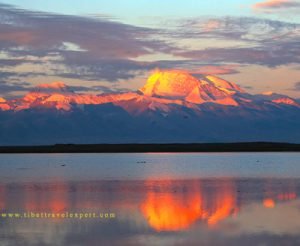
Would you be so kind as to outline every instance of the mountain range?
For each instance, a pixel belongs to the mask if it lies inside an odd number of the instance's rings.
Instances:
[[[247,92],[236,84],[212,75],[200,75],[194,76],[185,71],[177,70],[157,70],[148,79],[145,85],[137,91],[118,93],[91,94],[74,92],[68,86],[61,82],[56,82],[48,84],[41,84],[37,86],[23,97],[9,100],[0,97],[0,145],[34,145],[64,143],[181,143],[268,141],[277,142],[291,142],[300,143],[300,102],[288,96],[270,92],[254,95]]]

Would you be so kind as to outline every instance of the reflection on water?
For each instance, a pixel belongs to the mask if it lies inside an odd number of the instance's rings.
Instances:
[[[111,220],[83,220],[79,221],[74,219],[10,219],[0,218],[0,245],[172,245],[242,245],[283,245],[299,245],[300,217],[300,202],[298,198],[300,187],[300,179],[255,179],[219,178],[217,179],[157,180],[121,181],[76,181],[38,182],[4,183],[0,184],[0,206],[1,212],[21,212],[25,211],[40,212],[67,212],[82,211],[89,212],[108,211],[116,213],[116,218]]]
[[[189,228],[194,223],[201,220],[206,222],[210,227],[216,224],[221,220],[236,213],[238,210],[235,187],[233,180],[219,180],[212,186],[206,187],[204,182],[199,181],[185,182],[168,182],[159,181],[159,190],[153,190],[147,191],[147,195],[145,200],[142,204],[142,211],[144,215],[148,220],[150,226],[158,231],[166,230],[167,231],[176,231]],[[155,186],[155,182],[147,181],[154,186]]]

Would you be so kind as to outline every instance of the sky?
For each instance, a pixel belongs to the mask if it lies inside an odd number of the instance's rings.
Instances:
[[[79,92],[99,93],[135,90],[142,87],[150,73],[156,69],[184,69],[196,75],[203,74],[213,74],[238,84],[253,94],[268,91],[272,91],[300,98],[300,14],[300,1],[296,0],[201,0],[89,0],[85,1],[73,0],[10,0],[0,2],[0,97],[13,98],[24,94],[38,84],[56,81],[61,81],[75,88]]]

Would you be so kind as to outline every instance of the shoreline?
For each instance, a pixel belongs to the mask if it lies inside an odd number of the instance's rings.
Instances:
[[[157,143],[149,144],[59,144],[51,145],[29,146],[0,146],[0,154],[11,153],[11,154],[34,153],[139,153],[156,152],[160,153],[165,152],[181,153],[204,152],[300,152],[300,144],[269,142],[240,142],[238,143],[173,143],[155,144]]]

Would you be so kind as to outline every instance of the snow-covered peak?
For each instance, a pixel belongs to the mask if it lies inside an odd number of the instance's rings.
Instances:
[[[0,97],[0,103],[5,103],[6,101],[4,98]]]
[[[62,101],[61,97],[63,97],[71,95],[75,95],[73,91],[67,85],[62,82],[54,82],[52,83],[48,83],[40,84],[35,87],[28,93],[24,96],[23,100],[27,102],[32,103],[38,100],[42,100],[46,98],[51,97],[55,94],[55,97],[59,97],[59,101]],[[57,94],[61,95],[62,96],[57,96]]]
[[[4,98],[0,97],[0,111],[4,111],[12,109],[11,108],[7,103],[7,102]]]
[[[148,79],[144,87],[139,90],[146,96],[157,96],[177,98],[183,98],[189,95],[194,88],[198,86],[199,80],[188,73],[183,71],[177,70],[158,70],[151,75]]]
[[[231,106],[243,106],[256,108],[265,103],[269,105],[281,106],[288,105],[300,107],[300,104],[295,100],[287,96],[274,93],[266,93],[258,95],[252,95],[245,92],[237,85],[233,83],[212,75],[200,75],[194,76],[185,71],[179,70],[156,70],[148,79],[145,85],[140,89],[138,93],[134,92],[102,94],[98,95],[92,94],[76,93],[70,90],[70,87],[61,82],[56,82],[48,84],[41,84],[35,87],[35,89],[28,93],[22,98],[7,101],[4,99],[0,98],[0,110],[13,110],[18,111],[31,108],[54,108],[61,110],[70,111],[73,107],[84,108],[79,105],[96,105],[110,103],[120,106],[130,113],[135,112],[143,112],[146,110],[159,110],[165,112],[169,111],[174,105],[185,106],[191,108],[199,108],[202,103],[208,106],[212,104]]]
[[[265,91],[267,92],[263,92],[262,95],[269,96],[274,95],[272,94],[276,94],[272,91]]]
[[[244,93],[244,90],[242,89],[237,85],[233,83],[220,78],[212,75],[207,75],[209,76],[205,76],[205,79],[215,86],[223,90],[230,91],[232,91]]]
[[[299,107],[300,105],[297,101],[292,98],[288,96],[272,92],[273,91],[266,91],[268,92],[264,92],[260,95],[256,95],[261,99],[271,101],[274,103],[279,104],[283,104],[295,106]]]
[[[180,99],[189,102],[197,104],[201,104],[207,102],[213,102],[221,104],[237,106],[238,103],[231,97],[237,92],[243,92],[243,90],[234,84],[214,76],[206,76],[200,79],[197,78],[185,71],[177,70],[158,70],[151,75],[148,79],[146,85],[139,90],[146,96],[165,98],[172,99]]]
[[[53,83],[40,84],[35,87],[33,91],[36,92],[72,92],[68,86],[62,82],[51,82]]]

